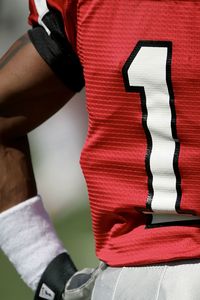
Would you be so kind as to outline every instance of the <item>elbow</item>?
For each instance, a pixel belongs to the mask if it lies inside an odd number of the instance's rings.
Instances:
[[[21,99],[20,95],[16,96],[8,95],[6,96],[1,94],[0,97],[0,143],[6,142],[8,141],[12,141],[19,137],[26,136],[28,132],[27,123],[28,123],[26,115],[24,113],[21,108],[22,105],[23,107],[23,102],[21,106],[19,100]]]
[[[23,125],[24,121],[25,121],[23,116],[15,116],[9,115],[9,112],[2,111],[0,107],[0,143],[3,144],[14,140],[27,134],[26,130],[24,130],[24,126]]]

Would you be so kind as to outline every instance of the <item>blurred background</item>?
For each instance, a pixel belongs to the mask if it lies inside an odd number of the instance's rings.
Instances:
[[[64,107],[59,112],[37,129],[30,133],[29,138],[31,148],[33,164],[39,193],[42,195],[47,210],[51,215],[57,231],[64,244],[71,254],[78,268],[89,266],[96,266],[98,262],[95,256],[93,238],[91,228],[91,222],[86,185],[79,164],[80,153],[87,133],[87,114],[85,108],[85,96],[84,91],[78,94]],[[14,0],[0,0],[0,56],[4,53],[12,43],[28,29],[27,21],[28,11],[28,0],[12,1]],[[25,285],[21,280],[5,256],[0,251],[0,297],[4,300],[28,300],[33,298],[33,294]]]

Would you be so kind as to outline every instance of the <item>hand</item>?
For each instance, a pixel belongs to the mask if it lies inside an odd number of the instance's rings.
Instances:
[[[92,291],[97,277],[106,267],[105,263],[101,262],[98,268],[94,269],[84,269],[77,272],[76,268],[73,263],[70,257],[67,253],[62,253],[55,258],[48,266],[42,276],[35,294],[34,300],[39,300],[43,299],[52,300],[76,300],[81,299],[87,300],[91,299]]]

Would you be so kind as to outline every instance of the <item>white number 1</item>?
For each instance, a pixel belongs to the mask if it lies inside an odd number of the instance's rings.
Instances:
[[[147,151],[145,163],[148,177],[148,192],[149,194],[146,205],[146,213],[152,213],[151,225],[169,223],[180,221],[192,221],[200,218],[194,216],[189,212],[180,212],[181,190],[181,182],[178,164],[178,160],[180,145],[177,135],[176,128],[176,116],[173,89],[171,81],[172,42],[144,41],[140,41],[136,46],[127,61],[123,69],[123,72],[126,90],[130,92],[139,92],[141,96],[143,114],[142,119],[143,127],[145,131],[147,140]]]

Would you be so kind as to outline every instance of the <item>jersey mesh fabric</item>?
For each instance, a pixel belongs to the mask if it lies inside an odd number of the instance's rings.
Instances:
[[[87,184],[91,208],[97,255],[100,259],[112,266],[148,264],[181,259],[200,257],[200,229],[198,224],[190,224],[184,223],[152,228],[147,228],[147,217],[142,211],[146,209],[146,204],[148,196],[148,176],[145,166],[145,160],[147,152],[147,140],[142,123],[142,114],[140,93],[126,91],[122,71],[124,65],[139,41],[166,41],[172,43],[171,77],[174,95],[174,102],[176,113],[176,128],[180,146],[178,165],[181,178],[181,185],[182,195],[180,205],[181,211],[192,211],[200,216],[199,186],[200,178],[199,142],[200,136],[200,123],[199,119],[200,109],[200,56],[199,52],[200,46],[199,36],[200,28],[200,3],[196,1],[162,1],[148,0],[144,1],[110,0],[79,0],[75,1],[65,1],[63,11],[66,30],[70,27],[69,20],[75,15],[74,29],[69,30],[76,33],[74,39],[79,57],[83,65],[86,84],[87,107],[89,115],[89,126],[88,135],[81,156],[81,164]]]

